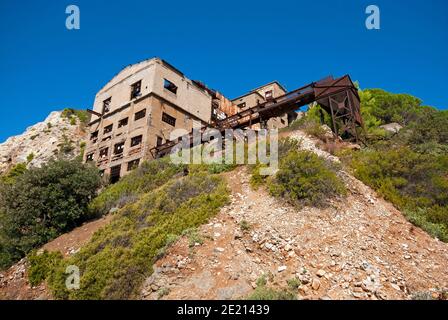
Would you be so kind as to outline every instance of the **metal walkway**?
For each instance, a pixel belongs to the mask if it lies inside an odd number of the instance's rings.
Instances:
[[[263,123],[271,118],[280,116],[288,112],[295,111],[304,106],[316,102],[331,116],[333,126],[332,130],[336,135],[340,132],[347,132],[357,140],[358,138],[356,127],[362,127],[363,123],[360,111],[360,100],[357,89],[348,74],[344,76],[336,79],[331,76],[289,92],[284,95],[262,103],[221,120],[216,121],[215,123],[204,126],[199,130],[202,133],[209,128],[218,129],[223,136],[226,129],[236,129],[248,127],[254,124]],[[170,152],[172,148],[182,140],[182,136],[177,139],[149,149],[151,153],[155,158],[165,155]],[[190,140],[190,145],[193,145],[193,131],[188,136]],[[342,123],[342,127],[337,127],[338,123]]]

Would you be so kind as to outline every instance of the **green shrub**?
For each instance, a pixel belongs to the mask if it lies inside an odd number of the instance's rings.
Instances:
[[[288,288],[292,291],[297,290],[301,284],[300,280],[299,280],[296,278],[292,278],[287,280]]]
[[[28,154],[26,161],[27,159],[27,163],[29,163],[33,160],[35,156],[34,153],[29,153],[31,154]]]
[[[281,159],[279,170],[270,184],[269,190],[272,195],[284,197],[288,199],[295,205],[301,205],[326,206],[325,202],[328,198],[340,195],[344,195],[346,191],[343,183],[336,174],[333,165],[309,151],[291,151],[286,156]]]
[[[89,206],[90,210],[97,215],[101,215],[109,212],[112,207],[122,207],[129,203],[136,201],[139,197],[141,195],[164,184],[176,175],[182,173],[183,169],[183,166],[175,165],[171,163],[169,158],[166,157],[152,161],[143,163],[135,170],[128,175],[122,178],[120,182],[109,186],[96,198],[92,202]]]
[[[87,111],[83,110],[77,110],[70,108],[65,108],[62,112],[61,117],[67,119],[70,123],[72,125],[76,125],[77,121],[77,119],[79,120],[81,124],[86,125],[89,123],[90,119],[90,115]]]
[[[244,232],[246,232],[250,230],[251,229],[251,225],[245,220],[242,220],[239,225],[240,225],[240,229]]]
[[[182,234],[183,236],[187,236],[189,245],[190,248],[194,247],[197,244],[202,245],[204,241],[204,238],[199,234],[197,229],[195,228],[191,228],[193,229],[188,229],[183,232]]]
[[[62,254],[59,252],[51,252],[45,251],[41,253],[33,252],[29,254],[27,259],[29,264],[28,269],[28,278],[31,286],[36,286],[46,280],[51,273],[61,262],[63,258]]]
[[[268,285],[267,284],[267,274],[264,274],[260,276],[256,281],[256,283],[257,287],[264,286]]]
[[[297,296],[293,293],[288,290],[284,289],[280,290],[277,290],[263,286],[258,286],[247,298],[247,300],[296,300]]]
[[[3,261],[0,267],[4,268],[24,256],[32,249],[77,226],[91,217],[88,213],[87,205],[95,195],[100,183],[100,177],[97,168],[81,164],[77,161],[54,160],[39,168],[32,168],[15,177],[10,183],[1,183],[0,188],[0,212],[3,212],[0,227],[0,247],[3,257],[11,257],[11,261]]]
[[[345,152],[340,158],[351,167],[356,177],[374,189],[383,197],[405,213],[406,217],[413,223],[433,235],[444,241],[448,241],[448,177],[448,155],[439,154],[421,153],[415,151],[409,146],[400,146],[390,149],[381,145],[374,148],[367,149],[357,152]]]
[[[0,176],[0,185],[1,187],[1,183],[13,184],[16,180],[16,179],[27,171],[27,165],[24,163],[19,163],[15,165],[11,168],[11,169],[4,174]]]

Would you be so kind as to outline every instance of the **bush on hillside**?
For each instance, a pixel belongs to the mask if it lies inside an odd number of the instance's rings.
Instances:
[[[88,204],[95,195],[100,183],[100,177],[97,169],[90,166],[84,165],[77,161],[54,160],[39,168],[32,168],[20,174],[8,183],[1,183],[0,188],[0,212],[1,216],[0,235],[0,264],[3,269],[26,254],[32,249],[75,227],[90,217],[87,210]]]
[[[357,152],[347,152],[341,158],[351,166],[356,177],[373,188],[382,196],[404,212],[412,222],[421,227],[433,235],[443,239],[448,239],[448,233],[446,233],[448,226],[448,155],[423,154],[412,150],[410,146],[402,146],[395,149],[367,149]]]
[[[142,163],[139,167],[129,174],[121,179],[120,182],[109,186],[97,197],[90,203],[89,207],[91,212],[97,215],[101,215],[110,211],[110,209],[115,207],[120,208],[129,203],[136,201],[139,196],[164,184],[175,175],[183,173],[183,166],[172,164],[168,156],[157,160]]]
[[[290,151],[280,162],[280,168],[269,186],[269,190],[272,195],[279,196],[289,199],[293,204],[298,205],[326,206],[326,199],[336,196],[345,194],[345,188],[343,183],[335,173],[335,169],[332,165],[313,153],[308,151]]]

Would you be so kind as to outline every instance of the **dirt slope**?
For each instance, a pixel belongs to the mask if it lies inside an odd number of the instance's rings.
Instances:
[[[273,276],[273,286],[285,288],[287,279],[297,277],[303,282],[298,290],[299,298],[308,299],[406,299],[419,292],[427,292],[437,298],[437,289],[448,288],[448,245],[433,238],[407,221],[391,204],[377,197],[373,191],[358,180],[344,172],[343,178],[349,190],[348,198],[334,201],[328,209],[306,208],[299,210],[271,197],[263,190],[253,191],[249,185],[249,176],[245,168],[241,168],[225,175],[232,190],[231,204],[222,209],[219,215],[199,230],[206,240],[203,244],[190,249],[186,238],[180,239],[156,265],[154,274],[146,280],[142,293],[143,299],[233,299],[243,297],[252,292],[261,274],[271,272]],[[313,141],[300,132],[295,132],[294,137],[303,139],[303,148],[319,152],[322,156],[332,157],[315,148]],[[244,219],[252,227],[249,232],[241,232],[239,224]]]
[[[51,295],[45,284],[34,287],[30,286],[27,280],[26,269],[26,258],[22,260],[4,272],[0,272],[0,299],[6,299],[10,300],[23,299],[29,300],[40,299],[51,299]],[[112,215],[108,215],[100,219],[86,223],[66,234],[60,236],[42,247],[42,250],[55,251],[61,252],[65,257],[75,253],[90,240],[92,236],[96,231],[110,222]]]

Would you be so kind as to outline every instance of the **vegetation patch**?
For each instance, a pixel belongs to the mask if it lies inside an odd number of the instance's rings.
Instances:
[[[115,203],[131,189],[139,190],[134,194],[135,200],[126,204],[117,212],[115,217],[109,225],[94,234],[92,240],[75,255],[65,260],[54,269],[47,281],[56,299],[129,299],[138,297],[141,285],[145,278],[152,273],[152,266],[160,254],[161,249],[165,248],[187,230],[191,230],[201,225],[218,212],[220,207],[228,202],[228,192],[224,182],[220,177],[203,172],[192,173],[184,177],[176,174],[181,168],[175,167],[162,159],[144,165],[141,170],[134,173],[133,186],[126,178],[105,190],[93,203],[93,207],[101,210]],[[81,271],[80,290],[68,291],[65,286],[65,277],[64,270],[67,265],[77,265]]]
[[[100,185],[100,177],[97,169],[90,166],[84,165],[77,161],[54,160],[39,168],[32,168],[27,171],[23,164],[17,166],[5,177],[0,180],[0,268],[6,268],[27,254],[31,250],[68,231],[91,218],[87,210],[88,204],[95,195]]]
[[[359,179],[377,191],[382,197],[391,202],[402,211],[409,221],[442,240],[448,242],[448,111],[439,111],[430,107],[422,106],[420,99],[407,95],[393,94],[377,89],[360,91],[361,101],[361,108],[366,126],[366,137],[369,146],[360,151],[343,151],[338,155],[348,167],[352,169],[354,175]],[[397,121],[403,127],[399,132],[378,134],[379,125]]]
[[[51,271],[55,269],[61,262],[63,258],[62,254],[59,252],[51,252],[45,251],[38,253],[35,251],[28,255],[27,259],[28,263],[28,276],[29,282],[32,286],[36,286],[40,284],[47,279]]]
[[[90,115],[87,111],[83,110],[77,110],[70,108],[65,108],[62,112],[61,117],[65,119],[70,122],[71,125],[76,125],[78,120],[84,126],[85,126],[89,123],[90,119]]]
[[[307,205],[316,206],[324,206],[327,204],[326,200],[335,196],[345,195],[346,191],[343,183],[337,175],[338,168],[332,163],[320,157],[309,151],[299,151],[300,142],[293,139],[282,139],[279,143],[279,169],[275,176],[269,177],[259,175],[259,169],[262,165],[253,166],[252,170],[251,185],[257,187],[264,184],[268,185],[269,192],[275,196],[286,198],[293,204],[299,206]]]

